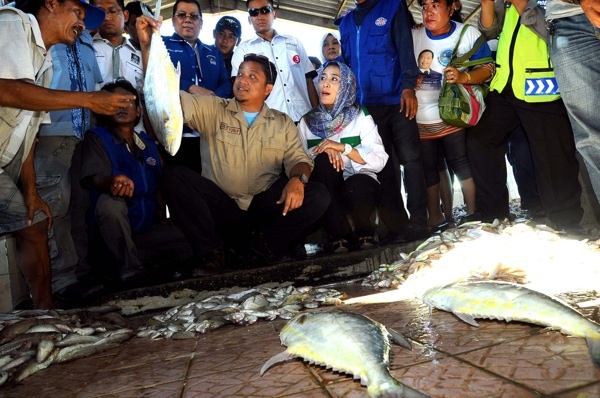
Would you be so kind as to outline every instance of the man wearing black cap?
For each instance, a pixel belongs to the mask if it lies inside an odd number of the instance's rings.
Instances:
[[[232,68],[231,62],[234,50],[234,49],[241,41],[241,24],[236,18],[229,16],[224,16],[218,21],[214,30],[213,31],[213,35],[215,39],[215,47],[220,50],[223,56],[226,68],[228,72],[228,76],[231,76]]]
[[[0,236],[14,231],[17,244],[16,261],[29,287],[34,307],[39,308],[54,308],[51,287],[51,274],[47,232],[52,223],[52,216],[49,208],[37,191],[34,161],[35,138],[40,124],[47,119],[44,111],[85,107],[103,114],[113,114],[135,97],[109,93],[58,91],[49,89],[52,77],[49,48],[58,43],[73,44],[85,29],[98,27],[104,19],[104,12],[82,0],[18,0],[14,7],[0,7],[0,35],[2,42],[0,53],[2,64],[0,71],[0,120],[0,197],[3,203],[0,207]]]

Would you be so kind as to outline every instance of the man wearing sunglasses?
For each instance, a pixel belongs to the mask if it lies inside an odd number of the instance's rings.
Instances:
[[[227,99],[231,93],[231,82],[225,66],[221,52],[213,46],[202,43],[198,37],[203,24],[201,7],[198,0],[177,0],[173,8],[173,16],[172,20],[175,33],[169,37],[162,37],[172,61],[175,66],[179,63],[181,67],[180,84],[180,89],[193,94],[215,95]],[[165,155],[166,165],[180,164],[199,172],[201,172],[199,144],[199,133],[185,125],[181,147],[175,156]]]
[[[313,161],[304,150],[296,127],[288,115],[270,108],[265,102],[279,76],[274,64],[265,57],[257,54],[246,54],[239,66],[233,85],[234,99],[225,100],[214,96],[192,95],[180,90],[184,121],[201,133],[202,175],[180,166],[166,168],[164,178],[167,201],[174,222],[181,228],[194,250],[195,255],[203,258],[205,268],[214,271],[223,271],[225,246],[240,248],[250,240],[246,232],[250,230],[259,233],[252,243],[252,248],[264,263],[280,262],[290,244],[319,219],[328,207],[330,199],[326,189],[322,184],[309,181]],[[160,23],[145,16],[138,19],[137,26],[143,53],[146,61],[151,39],[151,27],[158,27]]]
[[[247,3],[249,15],[249,21],[253,26],[257,36],[240,44],[233,55],[232,62],[232,78],[237,75],[239,65],[242,61],[245,54],[250,53],[262,54],[269,58],[276,67],[279,78],[275,84],[273,91],[266,102],[270,108],[286,113],[297,123],[304,114],[318,104],[318,97],[313,81],[316,73],[300,40],[288,35],[278,34],[272,27],[277,14],[273,6],[273,0],[249,0]]]

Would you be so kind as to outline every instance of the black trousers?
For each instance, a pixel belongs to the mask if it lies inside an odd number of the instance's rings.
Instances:
[[[374,228],[371,224],[370,218],[380,201],[380,184],[370,176],[362,174],[355,174],[344,180],[342,171],[336,171],[331,164],[327,154],[320,154],[315,159],[315,166],[311,175],[311,180],[319,182],[326,186],[331,197],[331,201],[321,221],[332,241],[350,237],[352,230],[347,218],[349,213],[353,220],[357,237],[368,236],[373,236]]]
[[[405,210],[400,188],[399,175],[399,163],[404,169],[404,183],[407,196],[407,208],[410,214],[410,220],[417,223],[425,224],[427,219],[427,205],[425,179],[421,156],[420,139],[416,119],[410,120],[404,114],[399,112],[399,105],[380,105],[376,106],[369,106],[368,110],[377,125],[384,147],[390,158],[383,169],[378,175],[381,186],[381,193],[380,214],[383,222],[391,233],[399,233],[406,224],[409,218]]]
[[[476,188],[476,200],[477,210],[486,218],[502,218],[509,214],[509,201],[505,158],[511,133],[519,126],[523,128],[528,140],[533,161],[536,182],[542,206],[550,220],[559,227],[571,226],[579,223],[583,214],[580,201],[581,189],[578,179],[579,165],[575,155],[575,146],[571,126],[562,100],[545,103],[527,103],[514,97],[510,90],[501,93],[491,92],[486,99],[487,107],[480,122],[467,132],[467,149]]]
[[[305,186],[303,206],[282,216],[283,204],[277,204],[283,190],[289,179],[283,175],[265,191],[255,195],[247,211],[241,210],[235,201],[224,192],[214,183],[188,168],[181,166],[171,166],[165,170],[164,187],[170,212],[175,223],[183,232],[197,256],[202,256],[214,249],[221,247],[226,243],[236,245],[247,242],[252,231],[261,232],[274,255],[283,254],[291,243],[321,218],[329,205],[330,198],[326,188],[322,184],[312,181]]]

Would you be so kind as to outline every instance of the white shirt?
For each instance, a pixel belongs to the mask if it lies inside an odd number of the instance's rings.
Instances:
[[[439,114],[439,96],[442,84],[442,77],[444,68],[448,65],[451,56],[455,46],[460,36],[464,24],[456,22],[452,22],[457,25],[452,33],[435,37],[428,35],[425,28],[417,29],[412,29],[415,57],[418,63],[419,54],[426,49],[433,52],[433,59],[429,69],[429,75],[424,77],[422,84],[416,92],[418,103],[418,109],[416,117],[417,124],[429,124],[438,123],[442,121]],[[469,51],[480,36],[479,30],[470,26],[466,31],[461,40],[457,53],[459,57]],[[459,68],[461,71],[467,68]]]
[[[245,54],[252,53],[266,56],[274,63],[277,69],[277,76],[273,90],[266,100],[266,104],[271,108],[288,114],[294,122],[298,122],[302,116],[312,108],[308,94],[306,74],[314,70],[303,46],[299,40],[292,36],[280,35],[276,32],[271,42],[258,36],[243,42],[236,49],[232,58],[232,77],[237,76],[239,66],[243,60]]]
[[[52,76],[52,60],[50,52],[46,50],[38,23],[33,15],[23,13],[10,7],[0,10],[0,36],[2,40],[0,47],[0,57],[2,64],[0,71],[0,78],[16,80],[21,80],[44,87],[50,87]],[[0,107],[0,173],[4,172],[1,168],[10,163],[22,145],[24,145],[23,162],[29,153],[40,124],[49,121],[47,112],[30,111],[6,107]]]
[[[124,78],[130,82],[140,93],[143,89],[143,73],[142,56],[141,52],[135,48],[128,38],[124,38],[123,43],[115,48],[108,40],[102,38],[98,32],[94,36],[94,47],[96,51],[96,58],[103,78],[103,82],[96,85],[96,90],[100,89],[103,85],[114,81],[118,78]]]
[[[389,157],[384,148],[377,127],[372,117],[361,111],[355,119],[350,123],[340,132],[327,138],[336,142],[353,142],[353,148],[357,150],[362,158],[366,162],[364,165],[353,161],[347,156],[342,156],[344,163],[344,170],[343,174],[344,180],[357,173],[368,175],[377,181],[377,173],[381,171],[385,165]],[[323,139],[312,133],[303,118],[298,125],[301,140],[304,147],[307,152],[311,157],[315,157],[311,150]]]

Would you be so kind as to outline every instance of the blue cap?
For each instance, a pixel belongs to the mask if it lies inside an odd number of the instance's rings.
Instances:
[[[85,16],[84,21],[86,29],[93,30],[99,28],[105,20],[105,11],[95,6],[90,4],[85,0],[79,0],[85,7]]]

